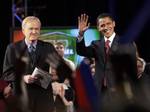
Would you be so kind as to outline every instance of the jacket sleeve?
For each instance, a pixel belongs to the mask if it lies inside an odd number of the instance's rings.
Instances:
[[[80,41],[76,41],[76,48],[77,54],[82,56],[89,57],[93,57],[94,55],[94,51],[93,40],[91,44],[92,45],[87,46],[86,47],[84,38]]]
[[[13,47],[11,43],[10,46],[9,44],[6,50],[3,64],[3,70],[2,79],[8,81],[14,81],[15,79],[15,59],[16,61],[15,54],[15,49],[14,51]]]

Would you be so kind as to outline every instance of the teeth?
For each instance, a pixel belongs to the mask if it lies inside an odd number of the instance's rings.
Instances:
[[[109,29],[105,29],[104,32],[107,33],[111,31],[111,28],[107,28]]]
[[[110,30],[106,29],[105,28],[104,32],[108,32]]]

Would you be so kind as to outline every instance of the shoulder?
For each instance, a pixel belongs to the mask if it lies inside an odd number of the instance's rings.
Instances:
[[[14,43],[13,42],[7,45],[7,49],[20,48],[18,47],[22,46],[23,42],[23,40],[19,41]]]
[[[101,40],[94,40],[91,42],[91,46],[98,46],[102,44],[104,39],[99,39]]]
[[[24,44],[25,46],[25,41],[23,40],[18,41],[13,43],[13,42],[7,45],[10,47],[21,46]]]

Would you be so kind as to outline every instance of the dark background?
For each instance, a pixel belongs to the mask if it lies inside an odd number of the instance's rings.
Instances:
[[[34,15],[39,17],[42,23],[43,28],[44,27],[65,26],[77,27],[77,18],[81,13],[85,13],[89,15],[89,20],[91,24],[91,26],[95,26],[96,24],[96,19],[99,14],[105,12],[110,12],[114,17],[116,21],[116,32],[120,35],[127,36],[125,37],[132,38],[136,38],[135,41],[137,45],[139,52],[140,56],[146,60],[148,62],[150,62],[150,45],[149,41],[150,35],[149,37],[150,30],[149,25],[150,27],[150,0],[27,0],[27,15]],[[1,69],[2,67],[3,59],[5,51],[7,45],[10,41],[10,36],[11,32],[10,28],[12,27],[12,0],[2,0],[0,4],[0,12],[1,16],[0,23],[1,28],[0,33],[0,59]],[[24,7],[24,0],[14,0],[17,7],[20,8]],[[15,20],[15,27],[20,27],[21,23],[16,19]],[[21,11],[17,13],[22,19],[24,16],[24,11]]]

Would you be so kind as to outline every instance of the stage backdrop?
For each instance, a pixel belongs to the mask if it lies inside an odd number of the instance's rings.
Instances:
[[[61,41],[65,43],[66,50],[65,51],[65,57],[73,61],[76,65],[80,64],[80,63],[83,58],[83,57],[77,55],[76,52],[76,38],[78,34],[78,29],[69,27],[48,27],[44,28],[45,27],[41,28],[41,34],[40,39],[45,41],[50,42],[53,44],[58,41]],[[89,45],[93,39],[94,40],[100,39],[99,38],[100,36],[98,32],[95,27],[93,27],[89,29],[85,32],[85,39],[86,45]],[[13,32],[12,35],[11,41],[14,42],[16,42],[24,38],[24,37],[21,31],[21,28],[15,28],[17,29],[13,29],[12,32]]]

